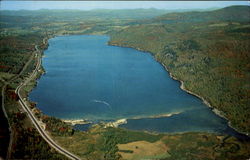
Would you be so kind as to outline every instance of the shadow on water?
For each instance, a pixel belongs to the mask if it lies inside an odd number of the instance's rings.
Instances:
[[[228,126],[226,129],[215,131],[209,132],[212,133],[219,134],[228,135],[232,136],[238,139],[239,141],[244,142],[250,142],[250,137],[244,134],[238,132],[234,129]],[[96,123],[93,123],[89,124],[78,124],[74,125],[74,128],[75,130],[84,131],[86,132],[87,131],[91,128],[93,124],[97,124]],[[165,133],[176,133],[174,132],[162,132]],[[142,130],[145,131],[149,131],[147,130]]]
[[[238,132],[234,129],[228,126],[227,128],[221,131],[219,131],[219,133],[226,134],[237,138],[238,140],[246,142],[250,142],[250,137],[244,134]]]
[[[164,133],[172,133],[193,132],[204,132],[229,135],[235,137],[241,141],[250,141],[250,137],[244,134],[238,132],[234,129],[229,126],[227,120],[216,115],[211,111],[211,112],[206,111],[207,109],[211,110],[209,108],[206,108],[202,109],[198,109],[187,111],[184,112],[170,117],[156,118],[134,119],[128,119],[126,124],[121,125],[120,127],[129,129],[133,130],[137,130],[153,132]],[[219,118],[219,121],[214,121],[215,117]]]
[[[227,124],[227,120],[223,118],[219,117],[219,121],[213,119],[218,116],[213,113],[209,108],[204,108],[202,109],[196,109],[183,112],[182,113],[173,115],[169,117],[151,118],[129,119],[127,119],[127,123],[119,126],[119,127],[131,130],[142,131],[146,131],[156,133],[173,133],[196,132],[205,132],[218,134],[229,135],[237,138],[238,140],[246,142],[250,142],[250,137],[244,134],[238,132]],[[87,131],[94,124],[100,123],[97,121],[91,124],[75,125],[74,129],[83,131]],[[211,112],[206,111],[210,110]]]

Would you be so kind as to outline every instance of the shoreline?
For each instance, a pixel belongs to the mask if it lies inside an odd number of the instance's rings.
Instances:
[[[176,115],[181,113],[183,112],[175,112],[173,113],[169,113],[156,115],[148,116],[141,116],[129,118],[125,118],[116,120],[113,122],[108,122],[104,123],[104,128],[111,127],[117,128],[120,126],[118,125],[127,124],[128,122],[128,120],[132,120],[147,119],[155,119],[159,118],[170,117],[174,115]]]
[[[155,60],[156,61],[161,64],[163,68],[167,71],[169,75],[172,79],[177,81],[181,83],[180,88],[184,91],[192,95],[197,97],[202,100],[204,104],[210,108],[214,114],[215,114],[223,118],[228,121],[227,122],[228,126],[235,130],[237,132],[243,134],[247,136],[250,134],[242,131],[240,131],[236,128],[232,126],[230,121],[225,117],[223,112],[214,107],[206,100],[201,96],[185,88],[184,82],[181,80],[180,80],[173,76],[173,75],[162,62],[158,61],[155,57],[154,54],[148,51],[144,50],[140,48],[127,46],[125,44],[124,47],[121,43],[120,45],[116,43],[112,43],[110,40],[107,44],[113,46],[123,47],[128,48],[137,49],[135,50],[141,51],[145,53],[149,53]]]
[[[225,117],[223,112],[214,107],[204,98],[197,94],[192,92],[185,88],[184,82],[181,80],[179,80],[175,77],[172,74],[163,63],[159,62],[155,57],[154,54],[148,51],[142,50],[144,49],[134,47],[124,46],[117,44],[112,44],[110,40],[110,38],[107,43],[107,45],[122,47],[130,48],[135,49],[142,52],[150,54],[155,60],[156,61],[161,64],[164,68],[169,74],[169,75],[172,79],[177,81],[181,83],[180,88],[184,91],[192,95],[197,97],[202,100],[204,104],[208,106],[215,114],[227,120],[228,124],[229,127],[242,134],[249,136],[249,134],[244,132],[240,131],[232,126],[230,121]],[[63,122],[73,124],[88,124],[92,123],[92,122],[85,119],[61,119]],[[179,114],[182,112],[177,112],[173,113],[168,113],[160,115],[156,115],[143,117],[127,118],[130,119],[137,119],[150,118],[154,118],[169,117],[173,115]],[[57,36],[70,36],[70,34],[55,34],[53,35],[48,37],[43,40],[43,42],[46,46],[46,47],[42,52],[40,49],[40,51],[44,56],[44,52],[49,46],[49,42],[48,44],[49,39],[53,38]],[[42,75],[46,73],[45,69],[43,67],[41,63],[41,68],[44,72],[39,76],[35,78],[36,84],[34,87],[37,85],[38,81],[38,79],[40,79]],[[43,57],[41,55],[41,61]],[[107,35],[110,37],[112,36]],[[80,35],[85,35],[83,34],[82,34]],[[29,97],[28,95],[27,98]]]
[[[120,119],[118,120],[117,120],[113,122],[104,123],[104,128],[106,128],[110,127],[117,128],[120,126],[118,125],[127,124],[127,119]]]
[[[237,132],[243,134],[247,136],[249,136],[249,134],[238,130],[238,129],[233,127],[231,124],[231,123],[225,116],[223,112],[214,107],[206,100],[201,96],[185,88],[184,81],[180,80],[179,80],[175,77],[173,75],[167,68],[163,63],[159,62],[165,69],[169,74],[171,78],[175,80],[180,82],[181,83],[180,88],[184,91],[192,95],[197,97],[203,101],[203,103],[211,109],[213,113],[223,118],[227,121],[228,126],[235,130]]]
[[[107,120],[107,122],[103,122],[106,120],[101,120],[97,123],[102,123],[106,124],[111,123],[116,123],[117,121],[124,120],[132,120],[147,119],[162,118],[166,117],[170,117],[174,115],[177,115],[183,112],[174,112],[172,113],[166,113],[154,115],[145,116],[141,115],[143,116],[138,116],[126,118],[122,118],[111,120]],[[74,118],[70,119],[64,119],[58,118],[61,120],[66,123],[73,125],[80,124],[92,124],[96,123],[92,121],[87,119],[77,119],[79,118],[73,119]]]
[[[138,116],[130,118],[126,118],[129,120],[129,119],[133,120],[144,119],[154,119],[168,117],[172,117],[170,116],[176,115],[181,113],[183,112],[174,112],[172,113],[166,113],[155,115],[153,115],[149,116],[151,115],[147,116]]]
[[[85,119],[62,119],[58,118],[61,120],[66,123],[73,125],[80,124],[89,124],[94,123]]]

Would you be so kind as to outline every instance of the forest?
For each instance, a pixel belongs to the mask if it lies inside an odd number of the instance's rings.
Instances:
[[[111,34],[111,39],[109,44],[135,48],[152,53],[157,61],[165,65],[168,71],[177,79],[184,82],[184,87],[188,90],[202,97],[211,104],[211,106],[221,111],[221,114],[229,120],[232,126],[243,132],[250,133],[250,110],[249,106],[250,102],[250,86],[249,82],[250,78],[249,72],[250,66],[249,64],[250,60],[250,28],[249,23],[250,7],[242,7],[236,6],[214,11],[203,12],[201,13],[197,12],[168,14],[155,18],[148,23],[131,26],[121,31],[115,32]]]
[[[177,79],[184,82],[184,88],[204,98],[214,108],[218,109],[221,115],[228,119],[231,125],[239,131],[245,133],[250,133],[250,73],[250,54],[250,6],[233,6],[222,9],[205,11],[198,10],[194,11],[177,10],[175,11],[148,9],[122,10],[97,10],[89,11],[63,10],[13,11],[0,11],[0,87],[7,85],[3,90],[6,110],[8,115],[8,122],[11,128],[12,148],[9,158],[16,159],[66,159],[49,146],[37,132],[27,116],[18,104],[18,99],[13,90],[33,71],[35,63],[35,45],[42,51],[47,48],[48,39],[58,35],[81,34],[110,35],[109,45],[115,45],[134,48],[151,53],[157,61],[163,64],[170,73]],[[45,115],[36,109],[35,103],[28,102],[36,115],[46,127],[56,141],[61,145],[84,159],[120,159],[124,156],[131,154],[141,158],[157,158],[152,155],[145,157],[136,154],[134,149],[124,149],[134,142],[142,143],[146,142],[153,146],[162,145],[165,152],[157,157],[160,159],[178,159],[182,157],[189,159],[242,159],[249,158],[250,142],[243,142],[231,136],[206,133],[189,133],[169,135],[165,134],[156,135],[148,133],[131,131],[117,128],[104,128],[100,125],[92,128],[89,132],[76,131],[70,126],[59,119]],[[28,92],[36,85],[36,78],[24,89],[23,94],[27,96]],[[24,72],[23,67],[31,60]],[[5,140],[6,136],[1,136],[0,141]],[[0,149],[2,155],[5,149]],[[12,79],[11,84],[6,83]],[[164,148],[165,144],[169,149]],[[150,147],[145,151],[150,151]]]

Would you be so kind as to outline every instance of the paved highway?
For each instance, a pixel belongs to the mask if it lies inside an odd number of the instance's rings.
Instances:
[[[1,79],[4,84],[2,87],[2,92],[1,90],[2,98],[2,110],[4,114],[8,121],[10,134],[10,138],[7,154],[6,159],[10,159],[10,156],[12,145],[13,132],[10,125],[9,119],[4,106],[5,102],[5,92],[6,86],[17,78],[22,74],[23,74],[23,73],[31,62],[34,56],[34,54],[32,54],[29,59],[20,72],[20,73],[12,77],[7,81],[5,81]],[[37,53],[38,51],[37,46],[35,46]]]
[[[30,78],[28,78],[16,88],[15,92],[18,94],[19,98],[19,102],[22,107],[23,108],[26,113],[27,111],[28,117],[29,117],[36,128],[45,141],[51,146],[58,151],[69,158],[75,160],[80,160],[80,158],[66,150],[54,142],[51,138],[40,125],[39,121],[36,118],[33,113],[30,109],[26,103],[23,99],[23,98],[20,93],[20,91],[24,85],[25,86],[30,80],[32,80],[38,71],[40,67],[41,63],[41,58],[37,46],[35,46],[36,49],[38,53],[36,57],[38,58],[38,61],[35,69],[29,77]]]

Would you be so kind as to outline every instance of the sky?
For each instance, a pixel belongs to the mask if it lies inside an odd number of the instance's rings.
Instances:
[[[102,9],[126,9],[145,8],[170,9],[193,9],[198,8],[202,9],[209,8],[214,8],[212,7],[220,8],[232,5],[249,5],[250,3],[247,1],[1,1],[0,9],[3,10],[20,10],[24,9],[27,10],[50,9],[77,9],[81,10]]]

